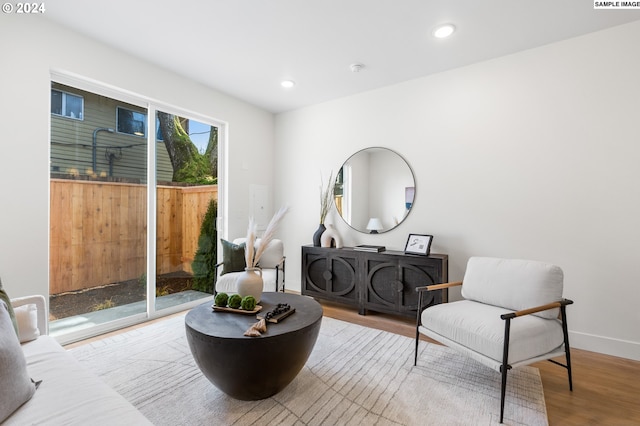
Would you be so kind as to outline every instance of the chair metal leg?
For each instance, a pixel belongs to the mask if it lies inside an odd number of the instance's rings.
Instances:
[[[566,306],[562,305],[560,309],[561,311],[562,326],[563,330],[566,362],[566,366],[568,374],[569,386],[571,392],[573,390],[571,365],[570,350],[568,334],[568,330],[566,316]]]
[[[561,315],[560,317],[562,325],[564,341],[566,363],[564,364],[553,359],[548,359],[548,361],[564,368],[567,369],[568,376],[569,386],[570,391],[573,391],[572,374],[570,348],[568,333],[568,328],[566,318],[566,304],[574,303],[566,298],[560,308]]]
[[[505,321],[505,330],[503,352],[503,362],[501,368],[502,379],[501,388],[500,416],[499,423],[503,423],[504,410],[506,391],[507,375],[508,371],[511,367],[508,364],[509,342],[510,330],[510,323],[511,319],[507,318]]]
[[[418,348],[419,336],[416,336],[415,347],[414,362],[414,366],[417,366],[417,358]]]
[[[422,302],[422,292],[419,292],[418,301],[417,313],[416,320],[416,330],[415,345],[414,362],[414,366],[418,365],[417,364],[418,347],[419,341],[419,329],[421,312]]]
[[[285,268],[286,257],[283,257],[282,266],[282,292],[285,292],[285,276],[286,266]]]

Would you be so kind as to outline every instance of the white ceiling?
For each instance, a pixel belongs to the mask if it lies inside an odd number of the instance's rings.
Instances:
[[[286,111],[385,86],[528,49],[640,19],[640,10],[593,10],[594,1],[586,0],[179,0],[104,0],[97,2],[82,0],[57,0],[47,4],[46,17],[107,44],[275,113]],[[452,22],[458,29],[450,39],[438,40],[430,36],[434,26]],[[282,79],[292,79],[298,84],[292,89],[283,89],[279,84]],[[360,73],[351,73],[350,64],[358,62],[366,66]]]

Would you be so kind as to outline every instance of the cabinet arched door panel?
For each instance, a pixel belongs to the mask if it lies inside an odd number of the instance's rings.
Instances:
[[[359,251],[347,247],[339,249],[308,246],[302,246],[301,294],[357,307],[360,314],[366,314],[367,310],[415,317],[418,306],[418,295],[415,289],[420,286],[448,282],[448,256],[444,254],[432,254],[428,256],[412,255],[390,250],[377,253]],[[447,302],[447,290],[427,293],[423,295],[423,308],[434,304]]]
[[[357,285],[357,257],[353,256],[336,256],[329,253],[323,253],[324,248],[317,248],[317,250],[303,251],[302,258],[302,294],[321,297],[330,300],[349,300],[356,303],[358,298]]]
[[[415,264],[400,257],[395,257],[388,259],[379,259],[375,258],[367,260],[366,290],[364,304],[366,309],[377,310],[385,309],[400,313],[415,312],[418,304],[418,295],[415,289],[418,282],[419,286],[435,284],[437,280],[433,278],[438,276],[437,262],[419,262]],[[442,302],[441,292],[431,292],[424,295],[423,300],[423,307]]]

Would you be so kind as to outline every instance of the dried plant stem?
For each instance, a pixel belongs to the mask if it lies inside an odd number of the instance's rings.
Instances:
[[[321,206],[320,213],[320,224],[324,224],[327,215],[334,201],[334,196],[333,198],[334,190],[333,173],[331,172],[327,183],[326,188],[323,188],[321,181],[320,194],[320,202]]]
[[[253,218],[250,218],[249,221],[245,251],[245,262],[247,267],[255,267],[254,259],[254,255],[256,235],[256,224]]]
[[[284,206],[272,217],[261,239],[259,247],[255,249],[256,233],[256,225],[253,218],[250,219],[245,252],[245,258],[247,267],[256,267],[262,255],[274,237],[280,222],[288,211],[288,207]]]

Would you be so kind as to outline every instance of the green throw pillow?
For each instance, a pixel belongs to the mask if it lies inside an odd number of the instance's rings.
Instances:
[[[14,330],[15,328],[16,335],[19,335],[17,322],[13,308],[11,304],[10,299],[6,292],[3,288],[2,283],[0,278],[0,300],[3,300],[6,304],[8,309],[9,315],[13,324]]]
[[[228,241],[221,239],[223,254],[223,269],[221,275],[232,272],[243,272],[246,266],[245,255],[245,243],[240,244],[238,245]]]

